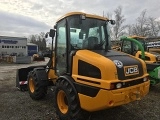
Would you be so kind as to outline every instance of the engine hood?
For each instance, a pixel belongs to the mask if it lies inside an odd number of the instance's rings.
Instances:
[[[156,52],[145,52],[145,56],[160,56],[160,54]],[[141,55],[141,51],[136,52]]]
[[[118,77],[119,81],[120,80],[130,79],[143,76],[144,71],[143,70],[143,66],[140,59],[138,59],[130,55],[120,52],[112,50],[110,50],[106,52],[103,50],[98,50],[94,51],[94,52],[101,55],[114,62],[116,66]]]

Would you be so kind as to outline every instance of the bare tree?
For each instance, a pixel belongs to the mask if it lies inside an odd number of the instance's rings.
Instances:
[[[107,28],[109,28],[108,31],[110,34],[109,35],[111,36],[109,36],[111,40],[112,40],[116,39],[114,38],[113,25],[108,24],[109,27]],[[105,18],[106,16],[108,19],[112,19],[112,15],[113,17],[112,13],[107,12],[106,14],[103,13]]]
[[[147,11],[145,10],[143,10],[140,15],[137,19],[135,24],[132,25],[132,35],[145,36],[150,36],[150,24],[148,24],[148,19],[146,15]]]
[[[39,33],[41,34],[32,35],[28,38],[28,42],[29,40],[30,42],[38,45],[39,51],[45,51],[46,49],[46,44],[45,33],[43,32]]]
[[[158,30],[160,31],[160,21],[157,21]]]
[[[125,30],[127,27],[127,25],[123,25],[123,23],[124,23],[126,19],[125,19],[123,14],[122,16],[122,7],[120,6],[114,11],[115,15],[115,21],[116,23],[114,27],[113,28],[113,35],[115,40],[120,39],[118,38],[126,33]]]
[[[147,36],[145,37],[150,36],[150,37],[153,36],[157,36],[160,30],[160,24],[158,27],[158,23],[157,20],[156,22],[154,18],[150,17],[148,17],[146,16],[147,12],[146,10],[143,10],[140,15],[137,19],[135,24],[131,25],[128,25],[127,29],[128,33],[129,36],[134,35],[143,36]]]
[[[27,40],[29,41],[27,42],[35,43],[36,41],[36,36],[34,35],[30,35]]]
[[[150,17],[149,16],[148,21],[149,32],[148,32],[150,36],[152,36],[156,37],[157,36],[159,31],[160,31],[158,24],[155,20],[154,18]]]
[[[133,34],[133,29],[134,25],[127,25],[126,31],[127,29],[127,34],[128,36],[132,36]]]

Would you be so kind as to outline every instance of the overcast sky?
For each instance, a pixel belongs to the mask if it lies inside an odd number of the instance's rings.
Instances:
[[[139,16],[142,11],[142,10],[147,9],[147,16],[151,16],[155,18],[160,19],[160,0],[0,0],[0,36],[12,36],[23,37],[23,36],[27,37],[32,34],[38,34],[41,32],[45,32],[49,31],[50,28],[53,28],[55,21],[60,17],[68,12],[76,11],[80,11],[90,13],[92,14],[103,15],[103,10],[105,14],[108,13],[113,13],[115,9],[119,6],[122,6],[123,11],[122,12],[124,16],[126,19],[126,23],[134,23],[136,18]]]

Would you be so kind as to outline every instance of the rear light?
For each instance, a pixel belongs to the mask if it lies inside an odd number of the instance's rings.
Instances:
[[[115,86],[113,82],[110,86],[110,89],[115,89]]]

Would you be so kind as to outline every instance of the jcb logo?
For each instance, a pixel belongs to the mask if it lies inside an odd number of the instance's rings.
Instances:
[[[125,76],[127,76],[139,74],[139,70],[137,65],[133,65],[135,66],[125,66],[124,69]]]

